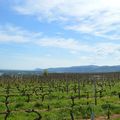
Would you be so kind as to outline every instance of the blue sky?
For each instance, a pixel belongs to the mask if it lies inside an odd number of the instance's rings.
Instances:
[[[58,67],[84,65],[120,65],[120,0],[58,0],[11,0],[0,0],[0,69],[29,69],[54,67]]]

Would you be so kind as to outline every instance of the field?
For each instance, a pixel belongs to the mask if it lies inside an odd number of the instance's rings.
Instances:
[[[0,76],[0,120],[81,120],[85,119],[98,120],[103,120],[107,119],[116,120],[120,120],[120,73],[111,73],[107,74],[54,74],[32,75],[4,75]]]

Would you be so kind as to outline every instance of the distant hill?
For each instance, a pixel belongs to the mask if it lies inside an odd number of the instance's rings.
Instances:
[[[99,66],[93,65],[89,65],[87,66],[79,66],[65,67],[49,68],[47,69],[49,73],[95,73],[104,72],[102,73],[107,72],[120,72],[120,65],[116,66]],[[28,74],[26,75],[33,74],[43,74],[41,73],[45,70],[43,69],[37,68],[34,70],[0,70],[0,76],[3,74]]]
[[[52,74],[52,72],[59,73],[92,73],[96,72],[94,73],[99,72],[120,72],[120,65],[116,66],[101,66],[89,65],[87,66],[80,66],[66,67],[51,68],[46,69],[49,71],[47,72],[51,72]],[[41,72],[45,69],[41,69],[37,68],[37,69],[34,70],[37,71],[41,71]]]
[[[42,72],[43,71],[30,70],[0,70],[0,76],[3,74],[8,74],[6,75],[13,74],[11,75],[22,74],[26,75],[33,74],[41,74]]]

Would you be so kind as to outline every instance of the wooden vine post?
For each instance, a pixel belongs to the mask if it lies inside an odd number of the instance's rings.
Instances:
[[[93,84],[94,96],[94,102],[96,106],[97,104],[97,94],[96,85],[96,81],[101,77],[98,75],[94,75],[92,79],[93,80]]]

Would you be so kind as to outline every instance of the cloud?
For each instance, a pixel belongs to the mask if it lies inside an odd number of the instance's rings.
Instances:
[[[29,45],[31,45],[35,47],[42,47],[41,50],[44,46],[44,49],[51,49],[56,48],[55,54],[57,51],[57,49],[66,50],[70,55],[71,56],[70,61],[66,57],[56,58],[54,56],[50,56],[51,54],[52,53],[47,53],[47,55],[43,56],[43,59],[40,58],[32,55],[30,56],[26,54],[16,56],[12,58],[9,56],[5,56],[8,57],[9,57],[14,60],[14,61],[11,65],[10,63],[9,66],[13,65],[14,66],[15,60],[18,61],[17,63],[16,61],[16,67],[19,62],[19,61],[20,59],[22,61],[18,67],[21,68],[23,67],[24,69],[24,65],[28,67],[29,68],[31,64],[32,69],[33,68],[36,66],[40,66],[45,67],[50,66],[48,67],[57,66],[62,66],[81,65],[96,64],[103,65],[108,64],[110,65],[119,64],[120,54],[120,44],[111,41],[105,42],[98,42],[100,41],[90,44],[91,43],[82,42],[85,40],[76,39],[72,38],[68,38],[60,37],[60,34],[58,37],[52,36],[54,37],[49,37],[49,36],[44,34],[40,32],[39,33],[30,31],[20,27],[12,25],[6,25],[4,26],[0,26],[0,44],[3,43],[10,43],[14,44],[14,43],[22,45],[24,44]],[[8,60],[6,59],[2,59],[2,61]],[[1,56],[2,54],[2,53],[0,54]],[[7,63],[6,67],[8,65]],[[5,57],[0,57],[3,58]],[[48,64],[43,64],[46,63]],[[48,58],[49,56],[49,60]]]
[[[59,37],[52,36],[54,37],[50,37],[46,35],[41,32],[33,32],[17,26],[11,25],[7,25],[3,26],[0,26],[0,43],[18,43],[27,44],[27,45],[31,44],[37,47],[52,48],[66,49],[69,53],[77,55],[84,54],[87,56],[91,54],[95,57],[99,57],[99,56],[103,57],[108,56],[119,56],[120,52],[120,44],[119,44],[112,42],[97,42],[92,44],[83,42],[85,40],[80,40],[72,38],[66,38],[58,36]]]
[[[12,25],[2,25],[4,26],[0,26],[0,43],[6,42],[21,43],[29,43],[31,41],[36,40],[40,35],[41,37],[41,33],[37,33],[28,31],[23,29],[23,28]]]
[[[0,26],[0,42],[2,43],[9,42],[24,43],[34,43],[41,46],[57,47],[61,48],[76,49],[76,50],[81,49],[78,47],[81,47],[77,44],[79,44],[79,42],[73,39],[67,39],[59,37],[45,37],[48,35],[42,35],[42,33],[41,32],[37,33],[29,31],[30,30],[24,30],[26,29],[17,26],[11,25],[2,25],[4,26]]]
[[[117,56],[115,57],[119,56],[120,52],[120,44],[112,43],[108,42],[110,43],[101,43],[97,44],[95,48],[96,50],[97,55],[100,56],[98,55],[103,56]]]
[[[80,42],[82,41],[71,38],[66,39],[64,38],[57,37],[49,38],[44,36],[44,37],[40,39],[35,43],[38,45],[45,47],[55,48],[66,49],[72,54],[78,55],[81,54],[81,53],[87,55],[85,56],[92,54],[93,56],[91,57],[95,58],[108,57],[108,58],[112,56],[116,57],[119,56],[120,52],[120,44],[115,43],[111,42],[97,42],[92,45],[88,43]]]
[[[86,51],[86,52],[90,50],[91,48],[87,45],[82,43],[81,44],[79,40],[76,40],[72,38],[56,37],[55,36],[51,37],[47,37],[47,35],[45,35],[41,32],[32,32],[28,30],[26,30],[23,28],[17,26],[11,25],[3,25],[5,26],[0,26],[0,43],[16,43],[31,44],[39,46],[48,47],[53,47],[62,49],[66,49],[70,51],[74,51],[78,52],[82,51]]]
[[[49,37],[44,37],[42,38],[36,42],[38,45],[46,47],[53,47],[58,48],[67,49],[71,51],[75,51],[79,52],[82,51],[86,51],[86,52],[90,51],[90,49],[92,48],[87,45],[82,43],[80,43],[80,41],[70,38],[67,39],[59,37],[47,38]]]
[[[120,31],[119,33],[120,25],[120,1],[118,0],[73,0],[52,0],[52,3],[51,0],[22,0],[18,2],[17,1],[14,7],[14,10],[21,14],[34,16],[38,19],[41,20],[45,20],[50,22],[54,21],[65,22],[64,26],[62,27],[65,28],[67,30],[71,30],[76,31],[81,33],[95,36],[104,38],[109,40],[120,40]]]

